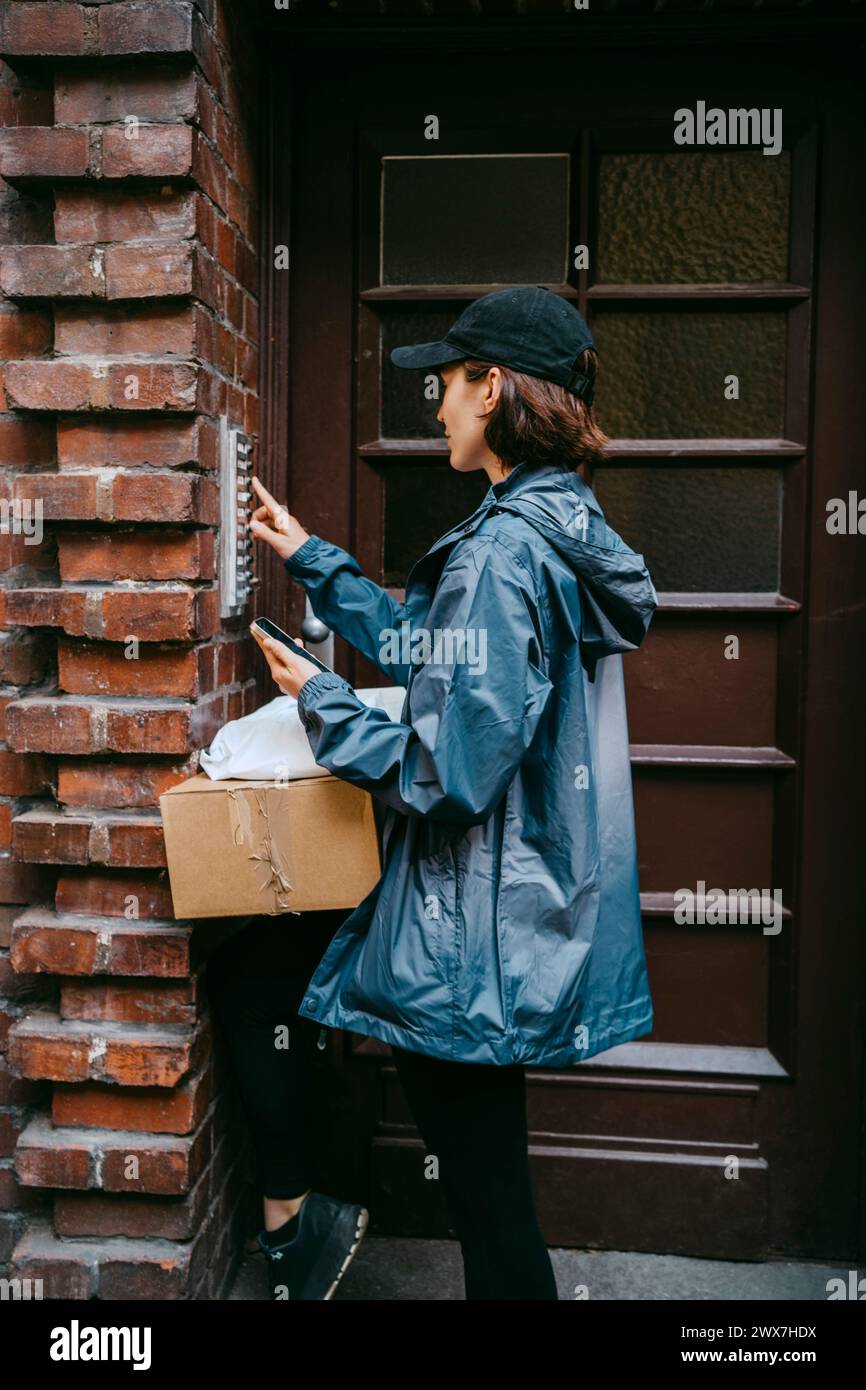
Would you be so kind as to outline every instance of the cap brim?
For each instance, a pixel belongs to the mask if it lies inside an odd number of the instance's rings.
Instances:
[[[448,363],[463,360],[468,354],[443,340],[415,345],[398,347],[390,350],[390,358],[394,365],[401,368],[413,368],[434,367]]]

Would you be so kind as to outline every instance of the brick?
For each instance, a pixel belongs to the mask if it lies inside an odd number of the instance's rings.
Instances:
[[[177,191],[170,188],[158,191],[129,191],[103,187],[97,190],[57,190],[55,196],[54,227],[57,242],[90,242],[175,241],[196,236],[200,199],[193,191]]]
[[[8,399],[12,408],[57,411],[110,409],[192,411],[207,398],[207,374],[204,368],[193,363],[163,362],[87,362],[78,360],[26,361],[9,362],[6,369],[6,387]]]
[[[6,375],[9,400],[13,408],[53,410],[87,409],[91,407],[93,395],[104,398],[102,403],[107,405],[107,387],[104,383],[104,369],[91,367],[85,364],[53,362],[15,362],[8,365]]]
[[[100,10],[98,18],[98,49],[101,54],[161,54],[192,53],[193,39],[192,5],[178,0],[129,0],[122,5],[112,4]]]
[[[26,909],[15,917],[9,956],[16,970],[31,973],[42,972],[70,977],[105,976],[125,976],[183,980],[191,972],[190,931],[169,920],[154,919],[131,921],[96,914],[86,915],[35,907]]]
[[[138,474],[126,472],[115,476],[112,492],[114,515],[118,520],[179,522],[184,521],[215,525],[219,522],[219,498],[216,484],[210,479],[187,474],[170,475],[162,474]]]
[[[196,83],[196,105],[195,114],[197,126],[213,143],[216,139],[217,125],[217,107],[214,94],[206,82],[201,76],[197,74]]]
[[[48,656],[48,646],[41,636],[30,633],[14,633],[0,632],[0,683],[23,686],[34,684],[42,680],[46,672]]]
[[[201,700],[192,707],[191,736],[194,747],[201,748],[209,746],[220,730],[228,720],[240,716],[232,711],[230,698],[223,692],[216,692],[213,697]]]
[[[154,1027],[138,1024],[109,1023],[97,1024],[62,1019],[55,1011],[43,1007],[18,1020],[10,1031],[8,1056],[11,1069],[26,1078],[68,1082],[98,1081],[127,1086],[173,1087],[200,1068],[212,1041],[210,1027],[201,1022],[195,1029],[171,1025]],[[72,1185],[64,1183],[51,1183],[58,1186]]]
[[[57,766],[57,800],[65,806],[101,807],[156,807],[161,794],[197,773],[196,758],[192,755],[179,763],[164,763],[126,762],[114,759],[109,763],[96,763],[88,759],[61,759]]]
[[[97,850],[99,857],[92,853],[90,862],[99,862],[116,868],[137,868],[162,867],[165,863],[165,850],[161,819],[157,810],[151,817],[147,808],[96,812],[100,819],[94,823],[90,847]],[[13,845],[17,831],[17,816],[13,821]]]
[[[244,297],[244,307],[243,332],[244,336],[253,342],[259,342],[259,307],[257,298],[248,295]]]
[[[181,762],[165,763],[122,762],[116,759],[110,763],[94,763],[89,759],[61,759],[57,766],[57,801],[66,806],[95,806],[100,808],[143,806],[157,806],[161,795],[197,773],[195,754]]]
[[[7,1111],[0,1111],[0,1158],[7,1159],[13,1154],[17,1143],[27,1122],[25,1116]]]
[[[254,646],[245,636],[238,638],[229,637],[218,645],[218,664],[216,685],[230,685],[237,681],[250,680],[254,676],[253,660]]]
[[[253,243],[257,238],[256,206],[253,200],[230,174],[227,178],[226,201],[225,210],[229,218],[238,228],[247,241]]]
[[[215,426],[204,420],[127,419],[112,417],[100,420],[84,420],[73,418],[59,419],[57,426],[57,459],[61,470],[84,467],[103,468],[114,465],[121,468],[145,465],[156,467],[181,467],[195,462],[204,469],[215,469],[217,465],[217,436]]]
[[[50,788],[50,769],[45,760],[38,756],[21,754],[0,748],[0,795],[17,797],[35,795]]]
[[[69,810],[46,804],[13,816],[13,856],[29,863],[76,864],[96,863],[111,867],[155,868],[166,864],[159,812],[146,809],[106,811]]]
[[[2,63],[0,70],[9,85],[0,85],[0,123],[4,129],[15,126],[49,126],[53,120],[53,92],[47,76],[43,74],[14,74]]]
[[[197,184],[219,208],[225,208],[227,200],[226,182],[227,172],[225,164],[211,144],[200,132],[196,132],[193,142],[191,172]]]
[[[48,1220],[32,1220],[15,1248],[9,1267],[10,1277],[40,1281],[51,1298],[73,1300],[99,1299],[104,1300],[186,1300],[192,1298],[203,1273],[210,1275],[215,1258],[208,1253],[207,1224],[197,1232],[195,1239],[185,1243],[154,1239],[64,1240],[55,1235]]]
[[[58,747],[67,752],[90,752],[92,748],[91,715],[87,705],[70,703],[57,709],[57,703],[41,697],[35,705],[28,704],[26,698],[12,702],[7,708],[6,733],[13,746],[29,751],[57,751]]]
[[[62,626],[68,631],[83,635],[87,630],[89,620],[86,607],[87,593],[82,590],[63,590],[59,588],[29,589],[23,588],[6,593],[6,622],[28,626]],[[94,625],[100,621],[98,611],[92,620]],[[7,736],[9,710],[7,706]]]
[[[0,853],[0,902],[7,904],[25,904],[39,901],[50,891],[48,878],[45,870],[39,866],[25,864],[12,859],[10,853]],[[0,1038],[0,1052],[4,1045]]]
[[[89,1127],[110,1130],[116,1129],[151,1134],[190,1134],[204,1121],[212,1093],[211,1080],[212,1068],[208,1067],[168,1093],[164,1089],[127,1087],[122,1089],[91,1083],[80,1085],[55,1084],[52,1094],[52,1120],[55,1126]]]
[[[17,972],[13,969],[8,952],[0,952],[0,995],[6,1003],[12,1003],[26,1009],[37,1003],[43,1003],[51,1007],[54,1003],[55,989],[56,982],[42,976]]]
[[[25,464],[42,466],[54,463],[56,456],[56,433],[52,421],[35,418],[17,418],[9,416],[0,418],[0,466],[11,467],[20,467]]]
[[[190,305],[130,305],[93,308],[58,303],[55,312],[55,351],[59,354],[133,354],[166,356],[170,354],[191,355],[195,352],[194,308]],[[16,352],[5,355],[11,357],[22,355]]]
[[[19,569],[21,575],[27,574],[31,582],[38,583],[43,576],[48,583],[56,568],[53,538],[47,530],[43,529],[40,536],[37,531],[38,540],[28,535],[23,528],[16,529],[13,524],[5,531],[0,531],[0,570]],[[5,612],[5,603],[0,590],[0,611]]]
[[[8,949],[10,941],[12,926],[17,909],[13,906],[0,904],[0,949]],[[0,1105],[6,1103],[3,1098],[3,1065],[2,1056],[0,1056]]]
[[[119,979],[106,981],[63,979],[60,990],[60,1014],[65,1019],[136,1023],[193,1025],[196,1021],[197,997],[195,981],[140,981]]]
[[[105,259],[107,294],[109,299],[166,297],[192,294],[194,281],[194,260],[193,249],[190,245],[183,243],[179,245],[153,246],[114,246],[107,249]]]
[[[121,695],[192,696],[207,688],[200,677],[199,651],[154,643],[132,648],[128,642],[82,643],[61,639],[58,645],[59,683],[62,689],[74,693]]]
[[[40,503],[43,520],[94,518],[98,515],[98,501],[100,478],[97,473],[51,473],[47,474],[31,473],[19,475],[14,481],[13,497],[21,502]]]
[[[25,696],[8,704],[6,712],[6,732],[10,747],[19,751],[81,755],[104,752],[186,755],[202,745],[194,740],[194,715],[198,707],[169,700],[159,706],[143,701],[128,700],[115,702],[77,697]]]
[[[203,745],[199,726],[206,716],[206,709],[193,706],[167,709],[148,707],[139,713],[134,712],[131,700],[122,707],[109,711],[106,737],[111,748],[121,752],[185,754]],[[216,727],[222,727],[218,721]]]
[[[199,246],[195,248],[193,263],[193,296],[222,316],[229,317],[229,302],[231,291],[231,286],[213,256],[204,252]]]
[[[140,120],[168,121],[196,115],[197,105],[196,79],[193,71],[177,72],[162,69],[153,71],[121,69],[110,71],[102,66],[94,73],[58,73],[55,84],[55,120],[60,125],[89,124],[124,121],[127,116],[134,115]]]
[[[235,373],[235,335],[223,324],[214,324],[214,363],[225,377],[232,377]]]
[[[78,817],[47,809],[23,813],[13,819],[13,856],[30,863],[86,863],[91,861],[90,844],[91,823],[84,815]]]
[[[255,391],[258,383],[259,362],[257,349],[252,345],[241,340],[238,343],[236,372],[239,379],[250,391]]]
[[[1,305],[0,310],[0,355],[3,359],[35,356],[51,350],[53,336],[51,315],[43,310],[18,308],[12,305]]]
[[[206,1212],[189,1241],[151,1240],[122,1237],[91,1240],[65,1240],[55,1235],[47,1218],[33,1219],[11,1254],[10,1274],[22,1279],[42,1281],[43,1298],[90,1298],[138,1302],[228,1297],[229,1279],[234,1276],[238,1246],[245,1235],[245,1202],[236,1197],[230,1202],[221,1197],[212,1213]],[[146,1196],[138,1199],[145,1212]],[[104,1203],[121,1199],[106,1197]],[[129,1198],[128,1209],[137,1198]]]
[[[102,1246],[99,1265],[99,1299],[104,1300],[136,1301],[191,1300],[204,1296],[200,1291],[204,1279],[211,1280],[215,1259],[212,1251],[213,1241],[207,1221],[190,1242],[173,1244],[156,1241],[127,1242],[115,1241]]]
[[[53,1225],[58,1236],[77,1237],[87,1236],[100,1237],[103,1244],[112,1236],[142,1237],[151,1240],[161,1237],[167,1240],[186,1242],[200,1231],[208,1216],[208,1193],[210,1174],[209,1170],[202,1175],[189,1194],[183,1197],[161,1198],[139,1194],[128,1198],[115,1194],[57,1192],[53,1202]],[[20,1192],[27,1194],[27,1189],[19,1188]]]
[[[11,185],[4,185],[0,179],[0,189],[4,193],[0,200],[0,241],[9,246],[19,243],[50,243],[52,239],[52,219],[50,201],[43,190],[37,193],[32,186],[28,191],[14,190]]]
[[[61,578],[66,582],[128,580],[213,580],[215,576],[214,533],[205,531],[184,532],[137,530],[112,532],[111,546],[106,547],[104,533],[73,532],[59,536],[58,545]],[[126,660],[126,666],[136,663]]]
[[[239,286],[223,277],[222,287],[224,292],[224,317],[233,328],[239,332],[241,328],[243,317],[243,292]]]
[[[197,21],[199,17],[195,15],[193,25],[193,52],[204,75],[219,100],[225,105],[229,105],[228,96],[231,86],[226,65],[211,30],[202,23]]]
[[[244,241],[239,238],[237,244],[236,266],[235,273],[238,280],[251,296],[258,294],[259,278],[259,264],[256,255]],[[240,328],[242,320],[238,319],[238,327]]]
[[[18,1078],[10,1071],[6,1057],[0,1054],[0,1105],[21,1107],[38,1105],[43,1106],[46,1100],[50,1100],[45,1083]]]
[[[20,1214],[38,1211],[43,1204],[37,1191],[33,1189],[26,1189],[19,1184],[10,1159],[0,1161],[0,1213],[13,1213]],[[3,1254],[4,1266],[8,1263],[9,1255]],[[22,1230],[27,1226],[22,1220]],[[0,1237],[0,1249],[2,1249],[2,1237]],[[5,1234],[5,1222],[3,1228]]]
[[[192,172],[193,160],[194,132],[190,125],[150,125],[142,123],[134,126],[109,127],[103,132],[101,171],[103,178],[151,177],[166,178],[187,176]]]
[[[165,872],[128,874],[120,872],[82,871],[77,873],[61,872],[57,879],[54,902],[58,912],[81,914],[88,913],[131,920],[173,918],[173,908],[169,882]],[[124,969],[121,963],[119,973],[135,974],[134,969]]]
[[[102,600],[102,634],[107,640],[126,641],[133,635],[140,641],[190,640],[196,636],[196,595],[190,588],[180,585],[176,589],[106,590]]]
[[[77,298],[105,297],[105,282],[101,254],[86,246],[34,246],[28,245],[7,249],[0,258],[0,288],[9,297],[48,298],[76,297]]]
[[[30,126],[0,131],[0,175],[7,180],[72,178],[83,177],[88,173],[90,154],[88,133],[83,130],[75,130],[52,126],[44,127]]]
[[[55,3],[51,0],[37,0],[33,4],[16,0],[16,3],[4,5],[0,21],[0,51],[9,56],[68,56],[84,54],[90,50],[83,6],[71,3]]]
[[[222,106],[217,106],[215,113],[216,135],[210,137],[217,147],[220,156],[228,167],[236,170],[238,159],[238,144],[237,133],[232,119]]]

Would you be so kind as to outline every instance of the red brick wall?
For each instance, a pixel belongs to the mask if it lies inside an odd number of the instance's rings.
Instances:
[[[0,241],[0,499],[41,509],[43,539],[35,545],[5,509],[0,547],[0,1273],[43,1280],[44,1297],[211,1298],[223,1294],[250,1215],[242,1126],[207,1008],[202,965],[220,930],[173,921],[157,796],[197,769],[197,754],[223,723],[254,708],[251,645],[244,621],[220,621],[216,546],[219,509],[217,429],[221,414],[255,434],[257,426],[257,228],[254,82],[243,68],[255,47],[229,0],[140,0],[76,4],[26,1],[3,6],[0,22]]]

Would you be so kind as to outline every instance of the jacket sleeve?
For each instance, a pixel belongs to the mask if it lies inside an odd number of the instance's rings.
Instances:
[[[343,678],[326,672],[312,678],[299,690],[298,707],[316,762],[337,776],[363,787],[400,812],[469,825],[486,821],[510,784],[533,738],[552,689],[546,670],[542,631],[532,576],[494,537],[476,537],[456,546],[443,570],[424,629],[413,630],[413,644],[422,631],[433,646],[428,659],[416,667],[409,687],[408,723],[394,722],[385,711],[366,707]]]
[[[286,570],[304,586],[317,617],[366,657],[397,685],[406,685],[410,667],[393,659],[390,653],[400,649],[401,624],[408,620],[405,606],[394,599],[380,586],[363,575],[355,558],[342,548],[312,534],[284,563]],[[387,641],[389,631],[397,635],[397,643]]]

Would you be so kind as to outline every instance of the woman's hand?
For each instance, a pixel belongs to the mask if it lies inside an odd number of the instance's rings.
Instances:
[[[289,558],[309,538],[309,534],[286,508],[280,505],[254,476],[250,481],[262,504],[252,514],[249,524],[249,529],[255,539],[267,541],[283,560]]]
[[[263,652],[272,676],[282,693],[296,698],[302,686],[315,675],[320,674],[320,667],[299,657],[284,644],[272,638],[260,636],[251,626],[251,632]],[[301,645],[301,639],[293,638]]]

